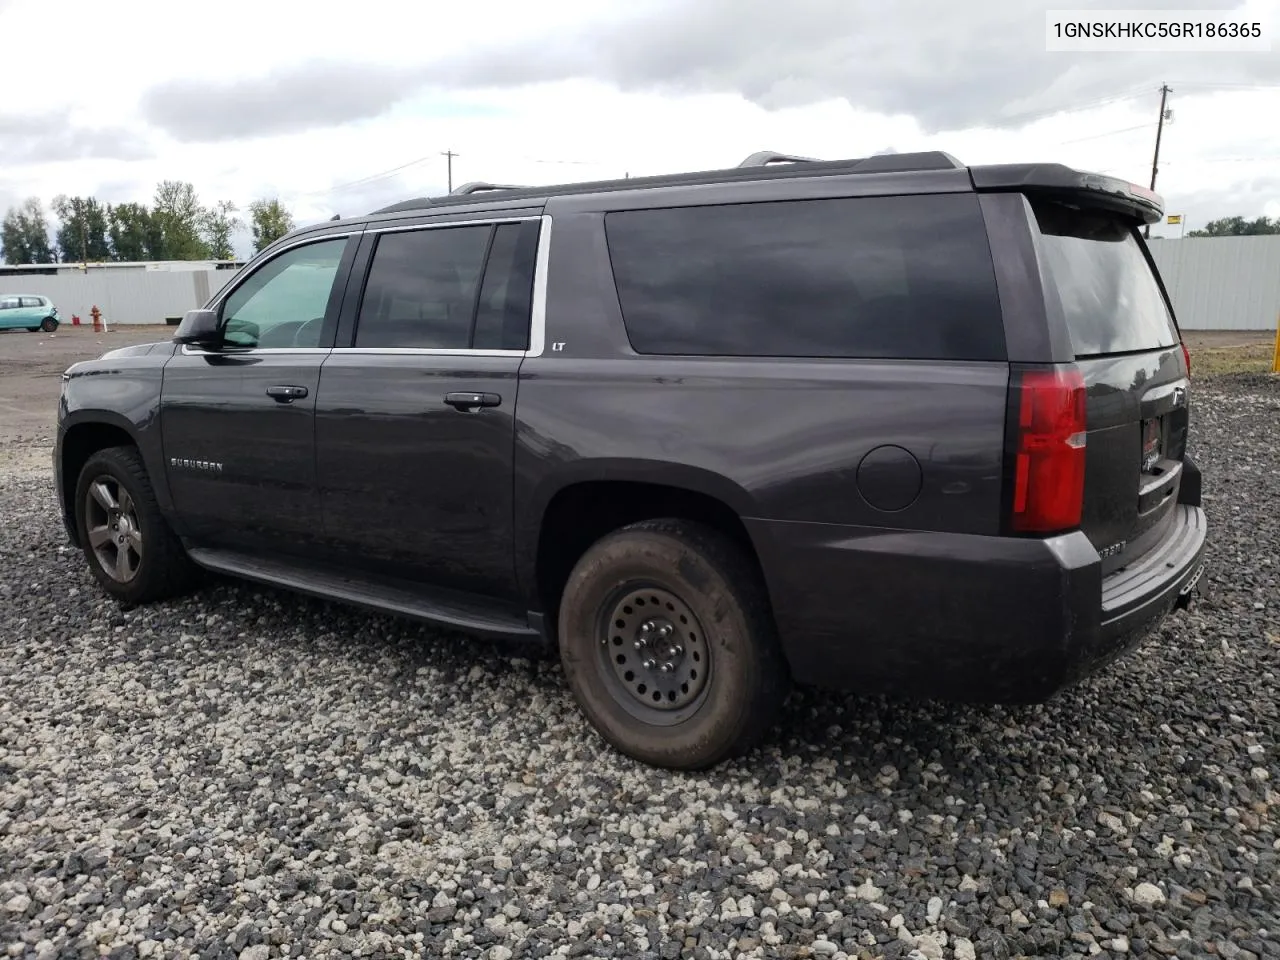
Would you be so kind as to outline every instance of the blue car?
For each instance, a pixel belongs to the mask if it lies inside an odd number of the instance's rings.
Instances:
[[[44,331],[51,332],[56,331],[60,322],[57,309],[49,298],[41,295],[19,294],[0,294],[0,330],[24,328],[32,332]]]

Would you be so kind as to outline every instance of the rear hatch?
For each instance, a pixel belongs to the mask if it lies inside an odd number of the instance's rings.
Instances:
[[[1133,220],[1114,213],[1046,200],[1031,201],[1039,231],[1039,252],[1052,314],[1056,296],[1087,391],[1084,493],[1080,527],[1101,555],[1104,575],[1135,560],[1159,542],[1177,502],[1188,429],[1189,373],[1180,338],[1163,289]]]

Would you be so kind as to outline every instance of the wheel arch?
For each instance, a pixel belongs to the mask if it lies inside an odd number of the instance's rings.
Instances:
[[[139,451],[158,496],[164,485],[164,475],[140,441],[136,427],[125,417],[112,411],[98,410],[91,411],[85,410],[70,414],[60,427],[60,437],[57,452],[57,484],[64,524],[74,544],[80,546],[76,517],[75,491],[80,473],[91,456],[100,450],[116,446],[131,446]]]
[[[613,530],[635,522],[668,517],[701,522],[727,535],[758,568],[761,560],[755,543],[743,519],[754,514],[754,499],[736,483],[714,473],[696,468],[643,461],[619,461],[603,464],[580,465],[552,489],[547,490],[527,515],[537,521],[527,528],[519,554],[521,579],[533,609],[541,613],[548,638],[552,640],[562,589],[574,564],[594,542]]]

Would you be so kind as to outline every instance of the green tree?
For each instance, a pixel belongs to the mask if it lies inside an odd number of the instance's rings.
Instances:
[[[206,218],[206,212],[200,204],[193,185],[189,182],[165,180],[158,184],[154,198],[152,217],[159,227],[163,245],[157,259],[185,260],[205,259],[209,257],[209,248],[201,234]]]
[[[1272,219],[1264,215],[1252,220],[1247,220],[1240,216],[1233,216],[1208,222],[1203,230],[1191,230],[1186,236],[1196,237],[1248,236],[1280,234],[1280,218]]]
[[[109,225],[108,229],[113,261],[121,262],[160,260],[163,252],[163,231],[145,204],[130,202],[115,205],[109,208],[108,215]]]
[[[232,234],[244,224],[235,214],[237,210],[236,204],[227,201],[219,201],[211,208],[205,211],[202,224],[203,238],[211,257],[222,260],[234,259],[235,253],[232,241]]]
[[[7,213],[0,228],[0,242],[5,262],[12,265],[55,262],[54,252],[49,240],[48,223],[39,198],[28,198],[19,208],[11,208]]]
[[[53,209],[60,221],[60,225],[57,231],[57,242],[62,262],[74,262],[84,260],[98,262],[109,259],[108,220],[105,208],[93,197],[69,197],[60,194],[53,200]]]
[[[293,230],[295,225],[292,216],[277,198],[268,200],[260,199],[250,203],[251,225],[255,252],[259,252],[271,243]]]

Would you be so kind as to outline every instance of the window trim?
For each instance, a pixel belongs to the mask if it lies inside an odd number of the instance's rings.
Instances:
[[[281,246],[241,275],[231,280],[208,301],[204,309],[215,310],[218,314],[218,323],[222,325],[222,312],[228,298],[265,266],[284,254],[299,247],[342,238],[349,243],[351,238],[364,232],[362,228],[348,231],[326,233],[299,238],[295,241]],[[185,356],[253,356],[261,354],[280,355],[305,355],[328,354],[333,347],[240,347],[210,351],[188,344],[182,344],[180,353]],[[343,258],[347,255],[344,249]],[[341,257],[339,270],[341,273]]]
[[[279,255],[298,246],[327,240],[377,234],[461,226],[539,221],[540,225],[535,261],[530,313],[529,348],[524,350],[417,348],[359,348],[350,346],[243,348],[233,351],[236,356],[264,354],[282,355],[287,354],[301,355],[324,354],[340,351],[344,354],[434,356],[479,356],[537,358],[544,353],[549,260],[553,218],[545,213],[538,215],[469,219],[377,227],[367,227],[306,237],[280,247],[251,271],[231,281],[210,300],[206,308],[220,311],[226,299],[262,266]],[[180,353],[189,356],[220,356],[220,351],[207,351],[184,343]],[[365,267],[365,280],[372,262],[371,256]]]
[[[370,235],[410,232],[470,226],[493,226],[534,221],[540,221],[537,251],[535,257],[532,297],[530,308],[529,349],[500,349],[334,346],[334,351],[344,355],[441,356],[494,357],[524,358],[541,356],[544,348],[547,287],[547,276],[552,219],[549,215],[543,214],[434,222],[371,228],[366,231]],[[363,280],[367,281],[376,251],[376,246],[370,255]],[[358,314],[355,328],[358,332]],[[486,249],[486,266],[489,251]],[[363,299],[363,283],[361,293]]]

